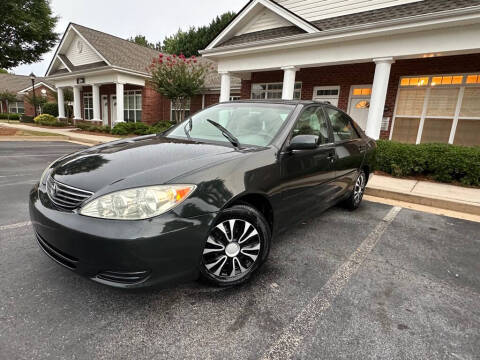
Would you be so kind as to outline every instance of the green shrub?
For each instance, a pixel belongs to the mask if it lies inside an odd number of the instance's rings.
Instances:
[[[110,133],[110,127],[108,126],[99,126],[83,122],[81,122],[76,124],[76,127],[82,130],[86,131],[97,132],[106,133]]]
[[[58,117],[58,105],[57,103],[49,102],[42,106],[42,112],[45,114],[49,114],[53,116]]]
[[[20,117],[20,121],[24,123],[34,123],[34,118],[33,116],[29,116],[29,115],[22,114]]]
[[[161,121],[154,125],[150,126],[144,123],[140,122],[135,123],[133,122],[122,122],[115,125],[111,132],[112,134],[117,135],[125,136],[126,135],[146,135],[151,134],[160,133],[166,130],[172,126],[172,123],[166,122]]]
[[[376,160],[376,169],[385,172],[394,176],[425,176],[441,182],[459,182],[466,185],[480,186],[480,146],[468,147],[445,144],[422,144],[416,145],[399,143],[383,140],[377,141]]]
[[[20,120],[20,114],[16,113],[0,113],[0,119],[11,120]]]
[[[61,127],[66,126],[66,124],[57,120],[57,118],[51,115],[47,114],[41,114],[34,118],[35,123],[42,125],[49,126]]]

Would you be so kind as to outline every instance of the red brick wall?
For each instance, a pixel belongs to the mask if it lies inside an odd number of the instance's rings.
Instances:
[[[45,95],[49,103],[50,102],[56,102],[55,93],[48,88],[42,85],[42,86],[35,88],[35,96],[38,97],[44,97],[43,93],[42,95],[42,90],[45,89],[46,91],[46,95]],[[29,103],[26,99],[24,99],[24,103],[25,115],[32,116],[34,116],[35,111],[34,106]],[[32,91],[29,91],[26,95],[30,96],[32,95]]]
[[[339,102],[338,107],[343,110],[347,110],[351,85],[373,84],[375,66],[374,62],[365,63],[309,68],[304,68],[297,72],[296,81],[302,81],[302,99],[307,100],[313,98],[313,87],[318,86],[340,86]],[[468,55],[403,60],[399,60],[392,65],[384,115],[392,118],[394,110],[400,76],[428,75],[450,73],[480,72],[480,54]],[[283,82],[283,71],[264,72],[252,73],[252,79],[248,81],[242,80],[241,99],[249,99],[251,95],[251,84],[265,82]],[[391,125],[390,120],[389,130],[381,132],[381,138],[388,138]]]
[[[154,124],[160,121],[166,121],[170,120],[170,100],[157,92],[150,86],[146,85],[143,89],[142,96],[142,121],[149,124]]]

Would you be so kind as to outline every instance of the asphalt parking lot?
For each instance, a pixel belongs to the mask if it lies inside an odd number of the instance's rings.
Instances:
[[[480,349],[480,224],[371,202],[364,202],[359,210],[352,213],[338,206],[315,218],[307,220],[274,239],[269,259],[258,274],[246,285],[236,288],[218,289],[196,282],[167,289],[153,289],[131,292],[109,288],[80,277],[50,260],[37,246],[28,220],[27,193],[48,164],[61,155],[83,147],[68,143],[0,142],[0,359],[338,359],[479,359]]]

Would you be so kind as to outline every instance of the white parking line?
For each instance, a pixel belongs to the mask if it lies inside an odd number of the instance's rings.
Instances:
[[[375,228],[363,241],[357,249],[349,258],[333,275],[321,289],[317,295],[309,302],[280,336],[277,340],[266,352],[263,356],[262,360],[290,359],[294,353],[296,349],[301,343],[305,336],[311,333],[314,326],[323,312],[329,308],[334,300],[343,289],[351,278],[358,270],[368,255],[376,245],[384,232],[400,211],[402,207],[393,207]]]
[[[23,227],[31,225],[31,221],[26,221],[28,222],[23,222],[14,224],[6,225],[0,225],[0,231],[9,230]]]

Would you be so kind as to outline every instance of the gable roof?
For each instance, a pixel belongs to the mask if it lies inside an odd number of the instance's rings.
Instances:
[[[80,25],[72,23],[72,25],[88,43],[94,47],[106,61],[108,65],[135,71],[145,73],[153,58],[158,57],[159,52],[155,50],[109,34]]]
[[[151,63],[153,58],[157,58],[161,52],[109,34],[77,24],[71,23],[68,27],[54,57],[51,62],[47,75],[57,57],[67,68],[57,70],[49,75],[66,74],[77,71],[101,68],[116,67],[149,75],[147,69]],[[67,33],[70,29],[77,32],[104,60],[88,64],[76,66],[70,61],[66,55],[59,52],[63,41]],[[216,63],[205,58],[199,57],[198,61],[208,64],[210,68],[214,68],[206,75],[205,82],[206,89],[216,89],[220,87],[220,77],[217,72]],[[231,82],[232,88],[239,88],[241,83],[240,78],[232,77]]]
[[[31,80],[29,76],[9,74],[0,74],[0,91],[8,91],[15,94],[23,90],[29,89],[32,85]],[[44,84],[48,87],[52,89],[56,88],[45,78],[41,77],[37,77],[35,81],[36,88],[40,83]]]
[[[245,24],[257,15],[260,9],[267,9],[274,13],[302,31],[310,33],[314,33],[320,30],[312,23],[299,16],[290,10],[272,0],[250,0],[231,21],[207,47],[206,49],[211,49],[218,46],[218,45],[227,41],[234,37],[235,32],[242,28]]]
[[[322,31],[325,31],[346,28],[359,25],[373,24],[387,21],[404,19],[415,16],[439,13],[446,11],[457,9],[467,8],[480,5],[480,0],[425,0],[416,2],[373,10],[365,11],[357,13],[313,21],[312,24]],[[300,34],[303,33],[290,27],[279,28],[249,33],[237,36],[218,44],[217,47],[251,43],[251,42],[274,39]]]

